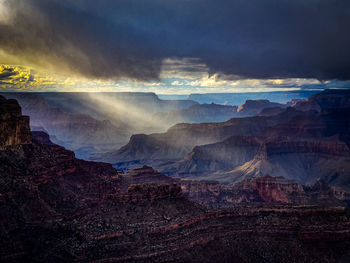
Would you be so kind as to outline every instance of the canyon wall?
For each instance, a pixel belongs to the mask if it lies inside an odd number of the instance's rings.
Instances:
[[[321,207],[317,206],[284,204],[274,205],[270,204],[240,205],[224,208],[208,208],[186,199],[181,190],[181,181],[169,178],[148,167],[143,167],[125,174],[113,168],[111,164],[84,161],[75,158],[75,154],[58,145],[47,143],[51,140],[43,134],[34,134],[32,141],[27,135],[30,123],[26,122],[19,134],[27,138],[23,144],[12,143],[0,148],[0,262],[7,262],[214,262],[307,262],[347,262],[350,257],[350,217],[345,207]],[[297,201],[300,197],[300,187],[291,182],[286,182],[279,178],[275,179],[266,176],[242,185],[249,199],[257,193],[266,201],[274,200],[283,202],[292,197]],[[3,123],[1,131],[9,130],[11,125],[18,125],[22,122],[17,108],[18,118],[12,119],[15,123]],[[4,100],[0,100],[1,108],[6,115],[12,112]],[[12,133],[2,133],[7,143]],[[323,185],[318,185],[312,190],[325,189]],[[256,187],[251,192],[249,185]],[[210,188],[215,194],[215,188]]]
[[[8,100],[1,96],[0,97],[0,147],[18,145],[23,144],[27,144],[31,142],[31,134],[29,126],[29,116],[22,116],[21,108],[16,100]]]

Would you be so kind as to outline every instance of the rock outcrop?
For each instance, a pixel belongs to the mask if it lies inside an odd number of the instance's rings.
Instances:
[[[318,94],[313,95],[308,99],[306,99],[296,102],[294,106],[292,106],[298,110],[305,111],[314,110],[319,111],[331,109],[335,109],[350,108],[350,91],[346,89],[333,89],[331,90],[325,90]]]
[[[302,185],[301,185],[294,181],[288,180],[282,177],[272,177],[268,175],[263,175],[265,176],[255,178],[247,179],[238,183],[234,185],[233,190],[238,192],[237,196],[239,196],[238,201],[247,202],[257,202],[260,200],[267,203],[295,203],[304,204],[309,202],[308,198],[303,189]]]
[[[271,108],[276,107],[285,108],[286,106],[287,105],[283,104],[271,102],[268,100],[248,100],[240,106],[237,111],[239,115],[243,117],[246,116],[253,116],[257,115],[263,110],[267,108]]]
[[[54,145],[54,144],[50,139],[50,137],[46,132],[42,131],[33,131],[32,134],[32,139],[42,144],[50,145]]]
[[[29,116],[22,116],[21,108],[16,100],[8,100],[1,96],[0,97],[0,147],[9,146],[19,145],[24,144],[29,144],[31,141],[31,134],[29,126]]]
[[[292,204],[338,206],[344,206],[350,199],[349,192],[342,191],[336,188],[328,186],[325,182],[322,187],[318,187],[320,180],[313,185],[304,186],[295,181],[286,179],[282,177],[274,177],[267,175],[256,177],[246,179],[232,185],[223,185],[216,181],[195,180],[189,179],[177,180],[181,186],[182,190],[185,197],[193,201],[206,205],[215,205],[222,206],[235,205],[245,203]]]
[[[136,185],[162,185],[166,184],[175,187],[181,187],[182,192],[187,199],[205,205],[215,205],[224,206],[244,203],[291,204],[320,204],[329,206],[334,205],[345,206],[343,201],[350,200],[349,193],[329,186],[324,182],[319,180],[313,185],[304,186],[297,182],[292,180],[288,180],[282,177],[274,177],[267,175],[259,177],[249,178],[232,185],[224,185],[216,181],[171,178],[160,173],[151,167],[145,166],[144,167],[128,171],[124,176],[130,185]]]
[[[119,147],[127,141],[129,137],[127,130],[123,125],[116,126],[107,120],[99,120],[94,118],[87,114],[83,114],[78,112],[66,112],[59,108],[50,105],[42,96],[31,93],[5,93],[4,95],[9,98],[15,98],[20,102],[23,109],[24,114],[29,115],[31,119],[31,125],[34,130],[36,127],[40,127],[46,131],[51,135],[55,143],[59,143],[68,148],[77,152],[80,158],[85,158],[92,152],[102,150],[106,151],[115,148]]]

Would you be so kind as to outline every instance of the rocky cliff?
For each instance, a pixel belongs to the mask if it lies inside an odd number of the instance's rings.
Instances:
[[[214,262],[280,262],[284,260],[295,262],[343,262],[349,259],[350,237],[350,219],[344,208],[326,208],[311,206],[241,206],[224,209],[208,209],[189,201],[183,197],[178,184],[164,183],[165,177],[148,167],[124,174],[116,170],[109,164],[83,161],[75,158],[74,153],[56,145],[40,143],[49,141],[46,136],[36,134],[33,141],[25,144],[12,144],[0,149],[0,262]],[[9,128],[4,123],[1,127],[1,133]],[[30,129],[27,122],[23,135]],[[148,183],[152,176],[156,183]],[[7,103],[2,99],[1,106]]]
[[[5,93],[4,95],[9,98],[15,98],[20,102],[23,109],[24,114],[31,116],[31,124],[32,128],[46,131],[51,135],[55,142],[61,144],[66,147],[77,152],[80,158],[86,158],[90,153],[101,150],[107,151],[107,150],[119,147],[127,141],[129,137],[129,132],[127,132],[127,125],[118,124],[117,126],[106,120],[99,120],[94,118],[89,115],[76,112],[66,112],[61,109],[49,104],[44,98],[39,95],[31,93]]]
[[[238,201],[255,202],[261,200],[268,203],[299,203],[304,204],[309,202],[308,198],[304,191],[302,186],[295,181],[287,180],[282,177],[272,177],[268,175],[263,175],[265,176],[245,180],[238,183],[234,185],[233,190],[238,192],[237,196],[240,196]]]
[[[165,184],[175,187],[181,187],[182,192],[185,197],[190,200],[201,204],[225,206],[244,203],[291,204],[315,204],[343,206],[346,205],[343,201],[350,200],[349,193],[333,187],[328,186],[324,181],[318,180],[315,184],[304,186],[293,180],[289,180],[282,177],[274,177],[267,175],[259,177],[249,178],[232,185],[225,185],[221,184],[217,181],[200,180],[171,178],[160,173],[151,167],[146,166],[129,171],[123,175],[130,185],[140,184],[147,185],[152,184],[156,184],[160,185]]]
[[[178,180],[178,182],[181,186],[182,191],[185,197],[193,201],[206,205],[227,206],[245,203],[290,204],[301,204],[335,206],[344,206],[350,199],[349,192],[342,191],[336,188],[331,187],[324,183],[322,188],[318,187],[319,181],[312,185],[304,186],[293,180],[289,180],[282,177],[274,177],[267,175],[256,177],[246,179],[232,185],[223,185],[216,181],[186,179]]]
[[[184,123],[175,125],[168,129],[167,133],[157,133],[149,135],[139,134],[141,135],[133,135],[130,139],[129,143],[118,150],[102,154],[98,154],[91,156],[91,160],[101,160],[113,163],[140,160],[157,160],[162,159],[165,161],[182,159],[188,153],[197,145],[201,145],[219,142],[235,135],[253,135],[263,131],[267,127],[276,125],[287,121],[302,113],[290,108],[289,108],[280,114],[273,116],[258,116],[246,118],[233,118],[228,121],[219,123],[184,124]]]
[[[296,102],[294,106],[292,106],[298,110],[306,111],[313,110],[320,111],[329,109],[333,109],[350,108],[350,91],[346,89],[333,89],[331,90],[325,90],[318,94],[312,96],[308,99],[306,99]]]
[[[168,174],[174,174],[182,177],[211,180],[216,180],[226,183],[232,183],[246,178],[268,174],[275,176],[282,176],[286,178],[296,180],[302,184],[313,183],[319,178],[334,186],[349,190],[350,183],[349,179],[350,168],[348,164],[350,159],[349,141],[350,128],[348,118],[350,112],[348,108],[332,109],[324,110],[320,113],[311,113],[298,115],[288,121],[273,126],[267,127],[261,132],[253,136],[233,136],[221,142],[195,147],[182,161],[162,167],[162,171]]]
[[[31,133],[29,127],[29,116],[22,116],[21,108],[16,100],[8,100],[4,97],[0,96],[0,147],[9,146],[19,145],[24,144],[29,144],[31,141]]]
[[[266,142],[261,139],[256,139],[255,146],[250,143],[238,145],[235,143],[238,139],[234,137],[221,143],[214,144],[197,147],[181,161],[163,168],[166,173],[173,174],[186,178],[212,180],[217,180],[223,183],[233,183],[251,177],[263,175],[267,173],[276,176],[283,176],[289,179],[296,180],[302,184],[309,183],[313,183],[319,178],[321,178],[331,185],[340,187],[348,190],[350,183],[348,179],[350,155],[350,151],[347,143],[337,140],[305,140],[282,137]]]
[[[166,162],[182,159],[188,153],[196,146],[214,143],[222,141],[232,136],[246,136],[251,135],[260,136],[262,132],[265,137],[281,136],[318,137],[328,137],[341,132],[343,137],[350,134],[347,117],[349,112],[347,106],[350,102],[349,92],[345,90],[327,90],[306,100],[291,101],[289,104],[275,104],[265,100],[249,100],[240,107],[237,112],[237,116],[243,115],[260,114],[259,116],[244,118],[234,118],[226,122],[216,123],[187,124],[183,123],[175,125],[168,129],[167,133],[160,133],[148,135],[136,135],[132,136],[128,144],[118,150],[106,153],[91,156],[91,160],[101,160],[113,163],[131,162],[140,161],[145,164],[151,164],[155,160],[162,160]],[[344,141],[350,140],[347,138],[340,138]],[[203,107],[204,106],[198,105],[193,108]],[[279,108],[271,108],[267,108],[276,106]],[[266,111],[261,111],[264,107]]]
[[[248,100],[240,106],[237,111],[240,117],[241,116],[243,117],[248,116],[252,116],[257,115],[263,110],[267,108],[277,107],[284,108],[288,106],[285,104],[283,104],[271,102],[268,100]]]

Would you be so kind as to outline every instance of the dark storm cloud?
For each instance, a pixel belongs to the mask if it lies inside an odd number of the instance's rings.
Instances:
[[[18,56],[28,56],[31,61],[37,56],[53,65],[61,63],[86,76],[106,78],[113,77],[125,77],[141,79],[157,78],[160,72],[162,59],[169,57],[175,58],[194,57],[209,67],[211,73],[219,72],[247,78],[287,78],[350,79],[350,1],[346,0],[214,0],[180,0],[176,1],[156,0],[102,0],[98,1],[86,0],[13,0],[10,5],[13,12],[13,23],[0,26],[0,47]]]

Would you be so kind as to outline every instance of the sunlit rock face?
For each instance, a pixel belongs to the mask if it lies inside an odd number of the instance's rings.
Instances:
[[[0,97],[0,147],[7,146],[11,146],[25,144],[29,144],[31,141],[31,133],[29,127],[29,116],[22,116],[21,112],[21,108],[16,100],[8,100],[1,96]]]

